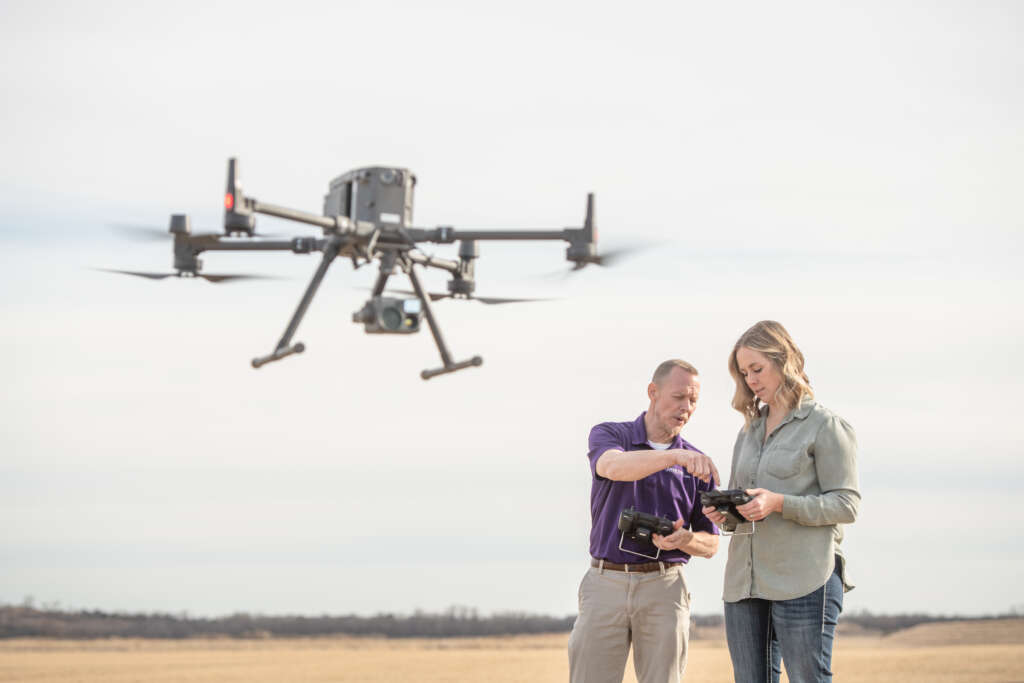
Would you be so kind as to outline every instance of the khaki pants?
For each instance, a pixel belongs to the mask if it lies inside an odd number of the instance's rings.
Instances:
[[[589,569],[581,582],[579,592],[579,613],[569,640],[570,683],[621,683],[631,643],[634,649],[634,665],[639,683],[679,683],[686,665],[690,599],[681,565],[665,565],[661,572],[633,573],[594,568]]]

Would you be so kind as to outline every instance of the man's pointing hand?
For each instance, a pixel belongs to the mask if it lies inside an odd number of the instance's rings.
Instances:
[[[710,483],[712,476],[716,485],[720,482],[719,474],[711,458],[699,452],[683,449],[679,449],[675,451],[676,455],[676,463],[684,468],[692,475],[706,482]]]

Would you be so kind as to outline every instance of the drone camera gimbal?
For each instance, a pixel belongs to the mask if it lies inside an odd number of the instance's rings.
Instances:
[[[370,299],[363,308],[353,314],[353,322],[363,323],[365,332],[370,333],[401,334],[414,333],[419,331],[421,311],[420,301],[416,299],[385,297],[378,296]]]

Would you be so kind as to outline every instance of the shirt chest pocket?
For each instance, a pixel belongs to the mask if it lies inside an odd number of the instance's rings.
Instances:
[[[783,448],[771,452],[766,459],[765,470],[769,475],[777,479],[787,479],[796,475],[810,465],[811,459],[807,452],[801,448]]]

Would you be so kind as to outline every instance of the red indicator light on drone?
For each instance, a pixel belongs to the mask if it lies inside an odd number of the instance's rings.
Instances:
[[[224,202],[226,210],[233,210],[234,206],[234,195],[231,193],[226,193]]]

